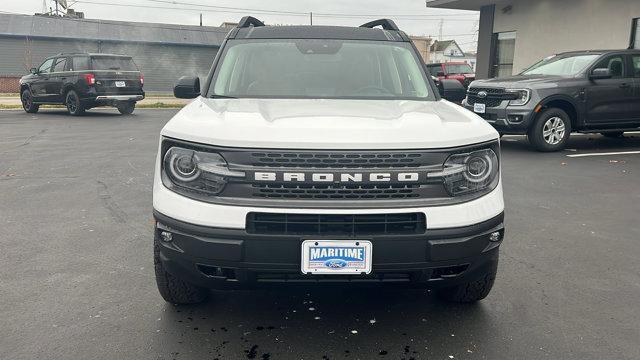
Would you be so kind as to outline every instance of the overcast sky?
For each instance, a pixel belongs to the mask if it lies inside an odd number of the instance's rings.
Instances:
[[[84,11],[86,18],[198,25],[199,21],[199,14],[203,13],[203,25],[218,26],[224,21],[236,22],[244,15],[251,14],[270,24],[309,24],[309,11],[315,14],[313,18],[314,25],[357,25],[376,18],[387,17],[394,19],[401,29],[412,35],[431,35],[434,39],[438,37],[441,18],[443,22],[443,40],[454,38],[465,51],[475,51],[478,12],[435,9],[427,8],[424,0],[222,0],[83,0],[77,1],[67,0],[71,7],[78,11]],[[0,11],[30,14],[43,11],[43,0],[1,0]],[[265,10],[284,13],[260,13],[255,10]],[[229,9],[214,8],[215,6],[235,8]],[[53,0],[44,0],[51,5]]]

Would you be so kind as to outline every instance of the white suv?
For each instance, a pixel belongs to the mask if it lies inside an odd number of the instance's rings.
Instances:
[[[501,183],[498,133],[479,116],[441,99],[410,39],[389,20],[378,20],[359,27],[299,26],[266,26],[256,18],[246,17],[229,33],[201,90],[199,78],[181,78],[174,90],[176,97],[195,98],[162,129],[155,173],[153,202],[156,224],[154,247],[156,277],[160,294],[170,303],[191,303],[206,300],[208,288],[230,288],[279,283],[401,284],[433,288],[446,300],[471,303],[487,296],[494,282],[503,232],[504,205]]]

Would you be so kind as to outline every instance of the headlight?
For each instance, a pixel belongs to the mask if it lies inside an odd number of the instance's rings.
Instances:
[[[484,190],[490,187],[496,179],[499,173],[499,161],[495,152],[491,149],[484,149],[466,153],[452,155],[446,160],[442,171],[429,173],[430,178],[441,177],[448,193],[452,196],[457,196]]]
[[[526,105],[529,101],[531,96],[531,90],[527,89],[509,89],[505,90],[508,94],[512,94],[511,101],[510,99],[509,105],[514,106],[521,106]]]
[[[217,195],[223,190],[229,177],[245,177],[244,172],[229,170],[226,162],[222,156],[216,153],[201,151],[174,146],[168,149],[165,154],[163,160],[163,183],[169,188],[180,193],[198,193],[208,195]]]

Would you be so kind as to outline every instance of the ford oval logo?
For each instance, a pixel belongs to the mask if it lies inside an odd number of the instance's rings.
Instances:
[[[477,96],[480,98],[486,98],[487,96],[488,95],[486,91],[481,91],[477,93]]]
[[[339,259],[329,259],[324,263],[325,267],[332,269],[338,269],[343,268],[347,266],[347,262],[345,260]]]

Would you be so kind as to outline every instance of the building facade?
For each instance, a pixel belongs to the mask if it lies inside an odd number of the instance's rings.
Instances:
[[[506,1],[486,0],[427,0],[427,7],[480,11],[480,20],[476,72],[477,78],[501,77],[519,73],[545,57],[562,52],[577,50],[640,48],[640,0],[510,0]]]
[[[215,27],[208,27],[82,19],[76,19],[59,17],[0,14],[0,92],[13,92],[18,90],[17,79],[27,73],[31,67],[38,67],[44,58],[60,53],[81,52],[126,54],[131,56],[145,76],[145,90],[170,93],[175,82],[180,76],[189,75],[206,76],[217,52],[229,29]]]
[[[411,40],[414,44],[420,55],[425,63],[429,63],[431,58],[431,53],[430,51],[432,39],[430,37],[422,36],[414,36],[409,36]]]

